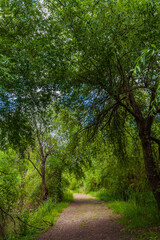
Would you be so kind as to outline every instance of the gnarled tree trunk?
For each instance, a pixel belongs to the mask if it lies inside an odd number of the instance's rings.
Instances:
[[[139,135],[141,140],[143,151],[144,160],[146,172],[147,177],[151,187],[153,193],[157,203],[159,210],[160,208],[160,175],[158,171],[157,167],[154,160],[152,148],[150,132],[151,126],[151,124],[148,124],[148,119],[146,119],[138,123],[139,131]]]

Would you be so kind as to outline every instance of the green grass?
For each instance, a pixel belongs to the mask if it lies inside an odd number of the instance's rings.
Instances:
[[[122,214],[123,216],[121,220],[123,223],[127,224],[129,228],[147,227],[152,226],[158,224],[160,224],[160,216],[157,208],[154,204],[154,206],[150,205],[146,206],[139,205],[133,201],[123,202],[125,201],[114,201],[109,203],[108,202],[107,206],[112,209],[116,213]]]
[[[126,230],[136,237],[133,237],[134,240],[147,240],[151,239],[156,240],[160,239],[160,214],[155,204],[148,205],[140,205],[132,201],[125,202],[121,201],[114,201],[107,204],[107,206],[113,210],[113,212],[121,214],[123,216],[120,218],[120,222],[126,226]]]
[[[115,196],[112,195],[107,192],[105,191],[107,190],[102,190],[104,189],[101,190],[97,192],[89,192],[90,195],[94,196],[98,199],[104,201],[112,201],[116,199]]]
[[[100,190],[99,192],[91,192],[90,194],[103,201],[108,203],[104,203],[110,208],[114,210],[112,211],[121,215],[119,222],[123,224],[125,230],[133,234],[133,240],[148,240],[150,239],[155,240],[159,240],[160,238],[160,214],[156,205],[155,201],[152,201],[152,199],[145,199],[145,201],[137,202],[133,199],[128,201],[116,200],[115,201],[115,196],[113,196],[108,193],[104,190]]]
[[[63,201],[66,202],[72,202],[73,200],[73,195],[72,191],[69,191],[69,190],[65,192],[63,197]]]
[[[74,193],[84,193],[85,192],[83,187],[78,187],[80,188],[76,188],[71,191]]]
[[[23,214],[23,219],[26,224],[22,222],[20,227],[23,234],[22,236],[14,235],[12,234],[7,236],[7,239],[12,240],[29,240],[36,239],[38,235],[44,232],[49,228],[55,224],[60,214],[69,204],[73,199],[73,194],[69,191],[68,191],[64,193],[63,201],[59,203],[56,203],[51,200],[53,199],[49,199],[40,205],[37,210],[31,213],[27,213]],[[34,227],[28,227],[28,224],[32,226]]]
[[[139,231],[138,235],[136,231],[132,233],[134,234],[132,235],[136,235],[131,239],[134,240],[159,240],[160,238],[160,230],[159,228],[157,233],[157,230],[154,228],[148,230],[146,229],[144,229],[140,231]]]

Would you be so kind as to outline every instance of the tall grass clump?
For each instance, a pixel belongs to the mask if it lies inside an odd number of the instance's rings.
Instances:
[[[66,190],[63,195],[63,202],[72,202],[73,200],[73,195],[71,191],[67,190]]]
[[[89,195],[90,193],[93,197],[94,196],[100,200],[105,201],[112,201],[118,199],[120,199],[120,197],[118,197],[112,194],[107,191],[105,190],[107,189],[100,189],[99,191],[95,192],[89,192]]]
[[[115,213],[118,213],[123,215],[123,217],[121,219],[122,223],[127,224],[129,228],[149,227],[151,226],[158,225],[160,224],[160,214],[156,205],[157,204],[152,204],[144,205],[140,204],[137,202],[131,200],[126,202],[122,201],[114,201],[107,204],[108,207],[113,209]]]
[[[29,240],[36,239],[39,234],[44,232],[49,228],[55,224],[57,219],[62,211],[66,208],[73,199],[73,193],[69,191],[65,191],[63,197],[63,201],[58,203],[55,200],[51,199],[51,198],[40,204],[38,208],[35,210],[29,212],[27,210],[22,213],[21,214],[21,218],[20,227],[18,230],[17,235],[13,234],[8,235],[7,238],[9,240]]]
[[[91,192],[90,194],[103,201],[106,201],[107,207],[111,208],[114,212],[123,215],[120,219],[121,223],[123,223],[128,226],[128,228],[132,229],[136,228],[147,227],[158,225],[160,224],[160,213],[157,206],[155,201],[153,195],[148,193],[149,194],[134,193],[130,194],[130,198],[126,201],[124,201],[119,195],[119,198],[116,196],[109,193],[104,189],[102,189],[97,192]]]

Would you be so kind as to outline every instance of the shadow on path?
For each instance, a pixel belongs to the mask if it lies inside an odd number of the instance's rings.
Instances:
[[[117,214],[113,214],[111,210],[106,208],[106,206],[99,201],[88,195],[84,194],[74,194],[74,201],[70,204],[68,208],[63,211],[54,227],[50,229],[45,233],[39,236],[38,240],[117,240],[121,240],[130,239],[122,232],[122,227],[117,221],[119,216]]]

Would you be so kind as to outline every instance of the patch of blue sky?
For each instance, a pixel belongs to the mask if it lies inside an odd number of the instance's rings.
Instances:
[[[4,112],[6,113],[10,112],[14,112],[17,106],[16,99],[15,97],[11,97],[7,96],[7,94],[4,96],[0,97],[0,115],[3,111],[4,114]]]

